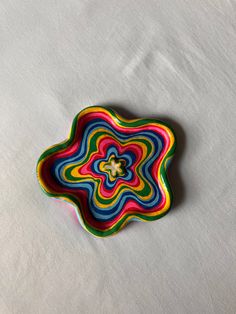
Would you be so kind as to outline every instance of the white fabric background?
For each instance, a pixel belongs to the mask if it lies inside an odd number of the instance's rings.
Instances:
[[[98,1],[60,0],[0,0],[0,144],[1,148],[0,169],[1,190],[0,205],[0,312],[4,314],[13,313],[70,313],[201,313],[236,313],[236,248],[235,163],[236,43],[236,2],[228,0],[178,0],[102,0]],[[132,223],[115,237],[100,239],[86,233],[76,221],[71,207],[65,203],[48,198],[40,189],[35,176],[36,160],[45,148],[66,138],[74,115],[87,105],[108,104],[126,117],[158,117],[170,122],[177,134],[178,150],[170,171],[175,197],[174,209],[162,219],[151,223]]]

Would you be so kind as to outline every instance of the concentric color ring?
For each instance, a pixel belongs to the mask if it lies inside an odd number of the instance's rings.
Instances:
[[[95,106],[86,108],[75,117],[68,140],[49,148],[40,156],[37,166],[37,176],[43,190],[50,196],[64,199],[75,205],[77,215],[82,226],[88,231],[97,236],[107,236],[115,233],[131,220],[141,220],[146,221],[155,220],[163,216],[170,208],[172,200],[172,195],[166,174],[166,167],[174,152],[176,144],[174,133],[165,123],[154,119],[144,119],[126,120],[110,109]]]

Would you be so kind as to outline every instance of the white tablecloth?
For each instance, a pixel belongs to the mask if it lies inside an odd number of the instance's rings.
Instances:
[[[0,165],[1,192],[0,201],[0,312],[4,314],[53,313],[162,313],[171,314],[236,313],[236,229],[235,168],[236,50],[236,1],[214,0],[185,1],[169,0],[102,0],[98,1],[60,0],[0,0],[0,135],[1,152]],[[157,117],[169,122],[177,133],[178,149],[170,173],[175,199],[173,210],[165,217],[153,223],[132,223],[116,236],[103,239],[95,238],[83,230],[76,220],[71,205],[47,197],[39,188],[35,173],[37,159],[45,148],[66,138],[73,116],[83,108],[98,103],[110,106],[126,117]]]

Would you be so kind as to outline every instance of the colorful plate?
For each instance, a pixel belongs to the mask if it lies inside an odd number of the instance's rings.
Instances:
[[[43,190],[50,196],[67,200],[73,204],[81,225],[90,233],[102,237],[114,234],[124,227],[129,221],[134,220],[150,221],[158,219],[169,211],[172,201],[172,194],[167,178],[166,169],[174,152],[176,144],[173,131],[163,122],[153,119],[144,119],[126,120],[110,109],[102,107],[95,106],[86,108],[74,118],[69,137],[66,141],[48,148],[39,158],[37,166],[37,176]]]

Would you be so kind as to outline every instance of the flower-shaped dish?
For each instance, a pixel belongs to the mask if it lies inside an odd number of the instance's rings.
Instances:
[[[40,156],[37,166],[37,175],[41,186],[47,195],[67,200],[73,204],[80,223],[86,230],[95,235],[102,237],[114,234],[122,228],[131,220],[153,221],[167,213],[171,206],[172,200],[172,193],[167,179],[166,170],[170,160],[174,153],[176,143],[173,131],[164,123],[155,119],[144,119],[126,120],[110,109],[97,106],[85,108],[74,118],[69,138],[65,141],[49,148]]]

